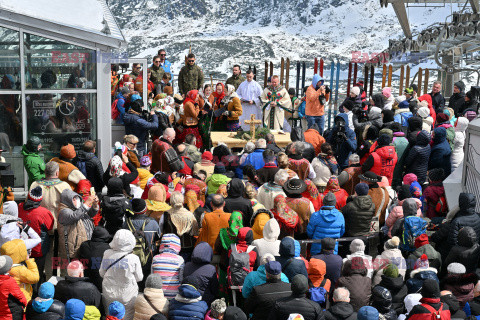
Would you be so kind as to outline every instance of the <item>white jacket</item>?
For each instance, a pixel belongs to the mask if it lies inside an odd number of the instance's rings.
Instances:
[[[315,157],[312,162],[311,166],[312,166],[316,176],[312,181],[316,186],[321,186],[325,187],[327,184],[332,174],[329,167],[324,163],[317,158],[319,157]]]
[[[141,264],[138,256],[134,255],[132,252],[135,246],[136,242],[134,235],[129,230],[121,229],[116,232],[109,249],[104,252],[103,258],[99,273],[103,280],[102,286],[103,295],[110,300],[116,300],[125,305],[138,295],[138,287],[137,283],[143,279],[143,274]],[[125,254],[127,255],[108,270],[106,270],[110,265]]]
[[[455,131],[454,148],[451,157],[452,171],[454,171],[460,164],[463,160],[464,156],[464,147],[466,136],[465,132],[468,126],[469,122],[467,118],[463,117],[459,117],[456,124]]]

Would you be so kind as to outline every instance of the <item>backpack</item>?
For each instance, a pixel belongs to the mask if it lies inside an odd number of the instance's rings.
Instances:
[[[231,244],[231,252],[229,260],[229,265],[227,269],[227,279],[229,287],[236,286],[243,287],[243,285],[245,278],[250,271],[250,257],[248,251],[246,252],[239,253],[236,248],[236,244]]]
[[[137,255],[139,257],[142,267],[146,265],[148,261],[152,254],[147,241],[144,230],[145,226],[147,222],[147,219],[145,219],[142,226],[139,230],[135,229],[132,222],[130,218],[126,218],[128,228],[133,234],[136,240],[135,246],[133,250],[133,254]]]
[[[404,226],[402,236],[402,246],[401,244],[403,250],[408,252],[412,252],[416,249],[414,245],[415,239],[419,236],[426,233],[427,222],[421,218],[416,216],[409,216],[404,219]]]
[[[438,311],[436,310],[431,306],[427,304],[422,303],[421,305],[429,311],[431,316],[430,319],[433,320],[443,320],[450,319],[450,312],[447,310],[444,311],[443,308],[443,303],[441,303],[441,305]],[[445,312],[447,312],[447,314],[441,315]],[[448,314],[448,318],[447,316]]]
[[[117,120],[117,119],[120,115],[120,113],[117,107],[118,101],[121,98],[116,98],[118,99],[115,99],[111,106],[111,119],[113,120]]]
[[[305,116],[306,100],[302,99],[302,101],[298,107],[298,114],[299,118],[304,118]]]
[[[470,121],[474,120],[477,116],[477,113],[473,110],[467,110],[465,111],[463,116],[467,118]]]
[[[441,216],[445,216],[446,215],[448,211],[448,207],[445,195],[441,195],[439,199],[435,206],[435,211],[441,215]]]
[[[324,278],[319,287],[311,287],[309,290],[310,300],[311,300],[318,303],[322,305],[326,305],[325,304],[328,299],[328,292],[324,287],[325,284],[327,279],[325,278]]]
[[[80,172],[82,172],[82,174],[86,177],[87,177],[86,164],[86,162],[84,161],[78,160],[80,161],[77,161],[76,165]]]

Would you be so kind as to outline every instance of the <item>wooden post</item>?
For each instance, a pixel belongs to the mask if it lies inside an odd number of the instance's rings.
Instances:
[[[421,96],[422,88],[422,83],[423,69],[421,68],[419,68],[418,73],[418,90],[417,94],[419,98]]]
[[[409,87],[410,83],[410,69],[409,65],[407,65],[406,70],[405,82],[405,86],[406,88]]]
[[[264,88],[268,87],[267,86],[268,76],[268,63],[269,62],[265,61],[265,66],[264,81]]]
[[[401,66],[400,75],[400,80],[399,91],[399,95],[402,95],[403,89],[404,73],[404,66]]]
[[[424,91],[422,92],[426,93],[428,92],[428,88],[429,76],[429,69],[425,69],[424,86]]]
[[[285,87],[288,91],[289,87],[289,74],[290,66],[290,62],[289,58],[287,58],[286,63],[286,70],[285,83]]]
[[[283,57],[281,58],[281,62],[280,79],[280,85],[282,85],[283,87],[284,81],[284,73],[285,61]]]

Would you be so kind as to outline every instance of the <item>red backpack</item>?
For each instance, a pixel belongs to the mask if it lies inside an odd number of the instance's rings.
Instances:
[[[448,212],[448,208],[446,199],[445,195],[441,195],[436,205],[435,206],[435,211],[441,215],[441,216],[445,216]]]
[[[443,303],[441,303],[441,305],[438,311],[436,310],[431,306],[427,304],[422,304],[424,303],[420,304],[429,311],[431,315],[431,320],[449,320],[451,319],[450,312],[449,310],[443,310]]]
[[[120,113],[117,107],[118,102],[119,98],[118,98],[116,99],[115,99],[111,106],[111,118],[112,120],[116,120],[120,115]]]

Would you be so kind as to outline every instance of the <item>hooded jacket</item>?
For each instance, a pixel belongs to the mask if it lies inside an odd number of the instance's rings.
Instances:
[[[0,249],[0,255],[7,255],[11,257],[13,261],[13,265],[9,273],[10,276],[14,278],[26,298],[27,302],[31,300],[33,291],[32,284],[36,284],[39,280],[39,274],[36,263],[33,258],[27,259],[28,257],[27,250],[24,241],[20,239],[14,239],[2,245]]]
[[[358,196],[354,197],[352,201],[348,202],[342,209],[342,213],[345,219],[345,236],[348,237],[362,236],[367,234],[370,230],[371,222],[373,217],[375,213],[375,206],[370,195],[366,195],[364,196]]]
[[[464,146],[466,137],[466,133],[465,133],[469,123],[468,119],[464,117],[459,117],[456,124],[455,129],[454,149],[453,149],[451,157],[452,171],[456,169],[460,164],[463,160],[464,156]]]
[[[105,220],[105,227],[110,234],[114,235],[118,230],[122,228],[123,223],[125,214],[127,209],[131,209],[131,204],[125,196],[123,192],[123,183],[121,179],[117,178],[111,178],[108,182],[108,191],[107,195],[103,197],[101,205],[102,215]]]
[[[290,237],[287,237],[283,239],[282,238],[279,251],[280,257],[275,257],[276,261],[280,262],[282,266],[282,271],[288,278],[291,283],[294,276],[298,274],[303,274],[307,279],[308,277],[307,270],[305,264],[302,260],[295,259],[295,244],[294,239]]]
[[[458,234],[458,241],[457,245],[453,246],[448,255],[443,266],[446,267],[451,263],[455,262],[460,263],[466,267],[466,273],[472,273],[476,272],[476,270],[480,256],[480,246],[477,239],[477,236],[474,229],[468,226],[461,229]]]
[[[65,306],[65,316],[63,320],[81,320],[83,319],[86,312],[86,306],[81,300],[75,299],[70,299]]]
[[[451,168],[451,163],[450,159],[451,155],[451,149],[449,144],[447,140],[446,129],[442,127],[438,127],[434,129],[433,145],[431,149],[431,153],[429,158],[429,162],[428,169],[430,170],[436,168],[443,168],[445,177],[450,176]]]
[[[4,275],[0,275],[0,310],[3,310],[0,314],[0,320],[23,320],[23,310],[27,303],[28,302],[24,294],[21,290],[15,279],[9,275],[2,274]]]
[[[93,153],[86,152],[80,149],[77,153],[77,157],[78,161],[81,161],[85,163],[86,174],[86,178],[90,181],[92,185],[95,189],[95,192],[101,192],[105,185],[103,181],[103,176],[104,172],[102,164],[98,157]],[[75,166],[79,167],[78,165]]]
[[[408,291],[404,281],[404,277],[402,275],[398,275],[398,277],[394,278],[389,277],[385,275],[382,275],[381,279],[379,286],[383,287],[389,290],[392,296],[392,308],[396,311],[397,315],[401,314],[405,311],[404,300],[407,295]]]
[[[82,301],[87,305],[92,305],[98,308],[100,307],[101,299],[101,294],[94,284],[90,283],[88,278],[84,277],[72,277],[67,275],[64,280],[59,281],[56,286],[55,293],[55,298],[65,304],[69,299],[78,299]]]
[[[352,152],[356,150],[357,146],[357,142],[355,132],[349,128],[348,114],[340,113],[335,118],[335,125],[326,137],[326,141],[330,143],[337,158],[338,163],[342,169],[348,167],[348,159]],[[340,119],[345,122],[345,134],[347,138],[346,140],[338,138],[337,134],[340,130],[336,123]]]
[[[329,94],[327,94],[320,89],[317,89],[317,83],[324,80],[319,74],[315,74],[312,80],[312,84],[308,88],[306,92],[306,101],[305,114],[308,116],[320,116],[324,115],[324,105],[321,103],[319,98],[323,95],[325,95],[327,101],[329,98]]]
[[[459,198],[459,206],[460,210],[452,221],[450,225],[450,229],[448,239],[448,243],[452,246],[458,244],[458,236],[459,232],[463,227],[468,226],[473,228],[475,232],[478,240],[480,237],[480,216],[475,212],[476,200],[475,195],[468,193],[460,193]]]
[[[40,301],[36,303],[36,307],[33,307],[34,300],[31,300],[27,306],[25,314],[27,320],[59,320],[64,318],[65,312],[65,305],[61,302],[55,299],[50,299],[46,301]],[[53,300],[53,302],[50,301]]]
[[[425,268],[418,268],[410,272],[410,279],[407,280],[406,283],[408,291],[408,294],[415,293],[420,293],[423,286],[424,281],[428,279],[435,280],[439,284],[439,280],[437,274],[437,269],[430,267]]]
[[[342,301],[341,302],[337,302],[332,305],[329,309],[325,311],[324,316],[325,316],[325,320],[356,320],[357,318],[357,314],[354,310],[353,306],[350,303]]]
[[[407,139],[409,142],[410,146],[416,145],[416,141],[418,133],[422,130],[423,126],[423,121],[421,117],[417,116],[412,116],[412,117],[408,119],[408,124]]]
[[[271,253],[274,257],[279,255],[280,240],[278,240],[280,233],[280,227],[278,223],[275,219],[268,220],[263,229],[263,238],[255,240],[251,244],[257,248],[258,255],[260,259],[267,253]]]
[[[392,237],[391,231],[396,221],[402,218],[403,218],[403,209],[402,207],[404,200],[399,200],[396,206],[390,207],[390,212],[386,220],[385,221],[386,227],[387,225],[389,229],[388,236]],[[418,199],[414,198],[417,204],[417,213],[416,215],[420,217],[422,216],[422,212],[421,208],[422,206],[422,202]]]
[[[430,135],[425,131],[420,131],[416,137],[415,143],[409,145],[413,146],[410,150],[404,164],[405,164],[406,172],[404,173],[414,173],[417,177],[417,181],[421,184],[425,183],[431,150],[431,148],[429,144],[430,140]]]
[[[344,217],[340,211],[331,206],[322,206],[320,210],[312,214],[309,222],[307,228],[307,232],[309,239],[313,239],[320,240],[328,237],[336,239],[342,237],[345,232],[345,221]],[[311,255],[319,254],[321,251],[321,243],[313,243],[311,249]],[[335,253],[337,253],[338,248],[338,244],[336,242]]]
[[[398,157],[394,146],[389,145],[387,146],[383,146],[376,149],[371,155],[373,159],[373,165],[369,170],[373,172],[378,175],[387,177],[390,185],[392,184],[393,175],[394,169],[398,160]]]
[[[475,273],[466,273],[464,274],[448,274],[441,282],[441,287],[445,290],[451,291],[453,295],[457,298],[461,305],[464,306],[466,302],[472,301],[474,297],[474,288],[477,283],[479,279]]]
[[[136,243],[134,235],[128,230],[122,229],[117,231],[113,239],[110,243],[110,249],[105,251],[99,272],[100,275],[103,279],[102,286],[102,290],[105,306],[116,300],[120,302],[126,304],[138,295],[138,287],[137,283],[143,279],[143,274],[139,257],[132,253]],[[121,257],[124,257],[114,265],[107,269],[111,264]]]
[[[338,280],[336,287],[344,287],[348,289],[350,293],[350,303],[354,308],[355,311],[358,311],[361,307],[369,304],[371,293],[371,279],[367,277],[367,269],[362,258],[356,257],[351,260],[348,260],[345,264],[343,270],[344,274]]]
[[[40,180],[45,178],[45,162],[40,156],[38,152],[32,152],[27,149],[26,145],[22,145],[22,151],[23,161],[25,169],[28,175],[28,187],[35,181]]]
[[[316,259],[314,258],[309,261],[308,270],[309,280],[310,280],[313,287],[323,287],[327,292],[331,292],[331,284],[330,280],[325,278],[326,272],[326,265],[324,261],[320,259]],[[325,280],[324,284],[322,286],[322,282]]]
[[[377,269],[372,280],[372,284],[375,285],[379,284],[382,280],[384,269],[389,263],[395,264],[398,268],[399,273],[402,277],[402,280],[406,278],[407,267],[407,262],[403,256],[401,250],[397,248],[387,249],[385,244],[384,246],[384,250],[381,254],[376,256],[372,266]]]
[[[434,268],[438,270],[441,270],[442,264],[442,255],[437,251],[434,248],[431,244],[427,243],[417,248],[414,252],[409,255],[408,260],[409,265],[408,268],[412,270],[414,262],[424,254],[427,255],[429,261],[429,265]],[[444,265],[445,267],[448,265]]]
[[[99,226],[94,229],[91,240],[86,241],[80,246],[79,251],[79,258],[87,260],[87,264],[84,273],[85,277],[89,278],[92,283],[96,286],[98,290],[102,290],[102,278],[99,273],[99,268],[104,254],[106,250],[110,249],[109,243],[111,240],[111,236],[105,228]]]
[[[220,186],[220,185],[225,184],[226,186],[231,179],[226,176],[227,175],[222,174],[214,173],[205,180],[205,182],[207,185],[207,193],[208,195],[213,194],[215,194]]]
[[[188,284],[183,284],[178,289],[178,293],[174,299],[170,301],[169,309],[168,318],[172,320],[204,319],[206,313],[208,309],[208,306],[206,302],[201,300],[202,298],[200,293],[193,286]]]
[[[163,290],[158,288],[149,288],[145,288],[143,293],[140,293],[137,297],[135,301],[135,311],[134,320],[149,320],[154,314],[160,313],[164,315],[168,315],[169,305],[168,300],[164,297]]]
[[[266,283],[266,278],[265,265],[260,265],[256,271],[253,271],[247,274],[242,289],[242,294],[244,298],[248,298],[254,287],[261,285],[265,283]],[[284,282],[289,283],[289,280],[287,276],[283,273],[281,273],[281,281]]]
[[[225,200],[225,204],[224,211],[230,213],[234,211],[239,211],[242,213],[244,225],[247,226],[251,226],[250,221],[253,214],[252,206],[250,200],[244,198],[245,189],[245,185],[242,180],[237,178],[233,178],[227,185],[228,196]]]
[[[194,249],[191,256],[191,261],[187,262],[184,269],[183,274],[184,277],[193,276],[199,280],[200,284],[198,290],[202,295],[202,300],[206,302],[209,306],[214,301],[218,291],[218,285],[219,285],[215,266],[211,264],[213,256],[213,251],[209,244],[205,242],[200,242]]]

